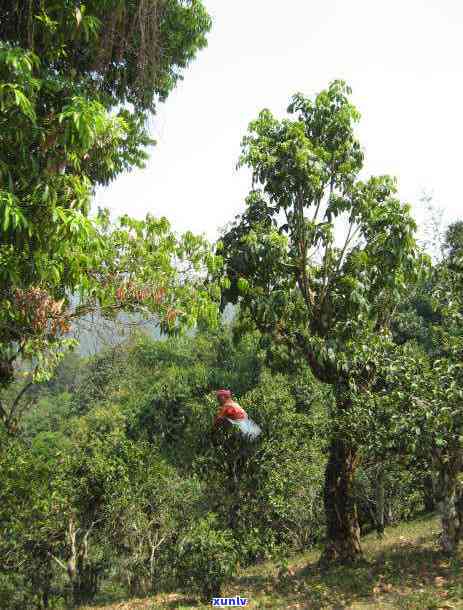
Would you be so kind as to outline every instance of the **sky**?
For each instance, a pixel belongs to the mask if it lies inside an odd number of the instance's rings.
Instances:
[[[432,195],[434,205],[442,210],[445,224],[461,217],[459,179],[463,157],[463,2],[457,0],[204,0],[213,20],[208,45],[184,73],[184,78],[151,121],[152,133],[158,144],[151,149],[147,167],[122,176],[111,185],[96,192],[94,206],[108,207],[115,217],[124,212],[141,219],[148,212],[156,216],[166,216],[178,232],[189,230],[215,240],[222,228],[244,209],[244,201],[251,185],[248,170],[236,170],[241,141],[250,123],[264,107],[280,117],[284,116],[291,96],[298,91],[312,97],[335,79],[345,79],[353,90],[352,99],[362,115],[358,135],[366,155],[365,170],[367,174],[390,174],[398,178],[400,199],[411,204],[416,218],[421,225],[425,219],[420,201],[423,192]]]

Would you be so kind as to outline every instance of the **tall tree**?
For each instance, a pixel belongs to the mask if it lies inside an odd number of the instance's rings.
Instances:
[[[266,109],[251,124],[242,146],[241,164],[252,168],[255,188],[249,195],[245,212],[223,237],[220,246],[228,276],[224,281],[224,301],[240,302],[242,311],[249,313],[261,330],[306,359],[317,378],[333,387],[337,401],[331,415],[331,442],[326,470],[324,496],[327,527],[327,541],[322,560],[352,561],[361,554],[356,506],[352,491],[353,480],[360,457],[358,438],[351,434],[349,424],[352,395],[363,391],[375,382],[375,364],[382,345],[390,340],[389,324],[398,296],[415,270],[415,225],[408,207],[397,200],[395,180],[387,176],[359,180],[364,155],[353,131],[360,115],[348,98],[350,90],[342,81],[335,81],[312,101],[300,94],[294,96],[288,109],[293,118],[278,120]],[[338,239],[344,229],[344,239]]]
[[[14,364],[20,357],[30,359],[34,370],[46,360],[46,371],[68,339],[69,318],[94,307],[113,308],[143,302],[160,315],[165,293],[175,284],[177,294],[184,294],[184,319],[192,320],[203,302],[201,296],[193,303],[184,279],[211,261],[203,242],[188,234],[178,241],[165,221],[157,222],[151,217],[140,223],[127,219],[110,229],[103,214],[96,223],[88,218],[92,194],[96,186],[106,184],[125,171],[143,164],[147,157],[146,147],[152,143],[145,126],[148,117],[172,90],[188,63],[204,45],[211,22],[200,0],[93,0],[84,4],[76,1],[7,0],[0,8],[0,269],[0,386],[7,387],[14,378]],[[169,310],[169,323],[174,322],[173,306]],[[179,267],[179,258],[190,263]],[[70,298],[79,297],[78,308]],[[2,410],[2,420],[11,420]],[[16,398],[11,405],[16,410]]]

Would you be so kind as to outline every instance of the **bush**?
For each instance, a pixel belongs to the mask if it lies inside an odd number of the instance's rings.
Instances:
[[[22,576],[12,573],[4,574],[0,572],[0,608],[7,610],[24,610],[27,608],[32,606],[35,600],[28,584]]]
[[[217,515],[210,513],[194,526],[178,546],[177,567],[177,574],[180,588],[185,592],[199,593],[204,600],[209,600],[213,597],[220,596],[224,585],[230,580],[238,565],[238,560],[235,541],[231,531],[218,529]]]
[[[292,552],[305,549],[321,537],[323,524],[321,515],[324,462],[324,441],[316,405],[311,408],[296,410],[296,401],[292,395],[290,381],[287,377],[263,371],[260,384],[256,388],[239,398],[239,402],[261,427],[263,432],[254,443],[247,442],[234,430],[218,430],[201,452],[194,457],[193,468],[204,482],[209,493],[209,509],[219,515],[220,521],[232,530],[238,545],[241,565],[248,565],[277,556],[282,552]],[[193,446],[196,438],[203,436],[212,419],[202,407],[202,411],[209,421],[195,420],[201,423],[197,430],[191,429],[192,439],[188,445]]]

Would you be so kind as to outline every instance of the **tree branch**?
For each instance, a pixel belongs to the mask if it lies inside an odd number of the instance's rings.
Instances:
[[[301,263],[301,268],[297,279],[299,287],[301,291],[308,310],[311,311],[314,305],[313,296],[310,290],[309,283],[309,279],[307,273],[307,265],[308,261],[307,242],[305,234],[305,223],[303,201],[302,196],[299,192],[297,199],[297,210],[299,217],[299,229],[297,238],[299,254]],[[321,201],[321,197],[318,202],[314,217],[315,220]]]
[[[354,221],[352,220],[350,224],[348,234],[346,238],[346,241],[339,257],[337,265],[335,274],[337,274],[338,273],[342,263],[342,260],[346,252],[347,248],[352,241],[356,236],[360,230],[360,226],[357,226],[357,227],[352,235],[351,234],[352,229],[354,225]]]
[[[0,402],[0,417],[4,423],[7,428],[8,428],[8,419],[7,414],[5,410],[1,401]]]
[[[27,391],[34,384],[33,380],[31,380],[24,386],[15,399],[12,405],[9,416],[8,422],[9,426],[13,421],[14,416],[16,411],[16,409],[21,399]]]
[[[323,260],[323,273],[322,288],[320,298],[320,311],[322,307],[326,296],[327,291],[327,287],[330,282],[328,280],[328,262],[329,254],[331,250],[329,241],[326,245]],[[328,201],[329,201],[332,195],[334,187],[334,178],[332,177],[330,181],[330,188],[329,192]]]
[[[321,203],[323,196],[320,196],[318,199],[315,211],[312,219],[312,223],[315,223],[316,220],[318,215]]]
[[[326,284],[324,276],[324,280],[323,294],[322,301],[327,293],[329,287],[334,279],[338,274],[341,267],[342,262],[346,252],[349,245],[352,241],[357,235],[360,229],[359,225],[351,235],[352,229],[354,227],[354,223],[353,219],[350,223],[345,243],[342,250],[336,265],[336,268],[330,279],[326,278]]]
[[[67,571],[68,569],[67,565],[65,564],[59,559],[49,551],[48,554],[64,571]]]

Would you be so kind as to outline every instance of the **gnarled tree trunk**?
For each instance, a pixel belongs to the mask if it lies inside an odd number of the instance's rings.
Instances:
[[[360,529],[358,521],[357,508],[353,492],[353,484],[356,468],[358,464],[358,452],[342,439],[333,439],[330,445],[329,457],[325,473],[324,504],[325,508],[327,533],[325,547],[320,560],[321,565],[333,562],[350,563],[355,561],[362,556],[360,541]]]

